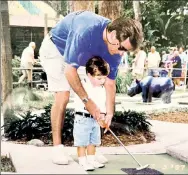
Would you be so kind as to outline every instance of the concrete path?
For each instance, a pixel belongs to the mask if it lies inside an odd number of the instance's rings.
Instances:
[[[167,148],[167,153],[173,157],[177,158],[178,159],[183,160],[183,161],[188,163],[188,140],[184,141],[186,142],[182,142],[178,144],[170,146]]]
[[[149,164],[149,168],[157,170],[165,174],[188,174],[188,164],[186,164],[186,163],[176,159],[166,154],[163,154],[159,155],[135,155],[136,159],[143,165]],[[139,166],[134,161],[129,155],[106,155],[106,156],[110,161],[105,167],[100,169],[96,169],[95,171],[89,172],[87,173],[92,174],[124,174],[126,173],[121,170],[123,168],[135,168]]]
[[[187,136],[188,130],[188,124],[177,123],[165,122],[158,121],[152,120],[151,122],[154,127],[153,127],[150,129],[154,132],[156,136],[156,140],[162,144],[160,145],[163,145],[167,153],[172,156],[188,163],[188,134]]]
[[[70,165],[67,166],[55,165],[51,162],[51,147],[38,147],[26,145],[16,144],[11,143],[7,142],[1,142],[1,155],[10,154],[16,169],[17,173],[44,174],[88,174],[73,160],[70,161]],[[188,124],[179,124],[167,122],[163,122],[151,120],[151,124],[153,125],[151,129],[156,135],[156,142],[145,144],[127,146],[131,153],[139,155],[145,154],[157,154],[168,153],[183,161],[187,161],[188,157],[185,153],[185,150],[187,153],[187,147],[188,139],[186,133],[188,133]],[[128,153],[121,147],[101,147],[97,150],[106,155],[113,155],[117,154],[120,155],[124,155]],[[68,153],[73,157],[77,156],[76,155],[76,148],[72,147],[66,147],[65,150]]]
[[[53,147],[39,147],[27,145],[16,144],[5,142],[1,142],[1,147],[2,147],[1,151],[1,155],[6,155],[10,154],[11,157],[17,173],[20,174],[48,174],[88,174],[72,159],[70,160],[70,164],[66,166],[58,165],[53,164],[51,160],[51,148]]]
[[[187,105],[179,105],[179,102],[188,102],[188,93],[187,91],[185,92],[177,92],[173,94],[172,95],[172,103],[170,104],[163,104],[161,100],[162,99],[153,98],[153,103],[151,104],[145,104],[141,103],[142,99],[141,95],[140,94],[133,97],[129,97],[125,94],[117,94],[116,99],[116,111],[133,110],[139,111],[141,112],[159,110],[163,109],[167,109],[175,107],[177,108],[177,106],[180,107],[184,107]],[[67,107],[70,108],[74,108],[74,104],[72,102],[74,97],[73,96],[70,100],[70,102]]]
[[[12,159],[18,174],[76,174],[87,174],[72,158],[69,166],[54,165],[51,161],[51,147],[38,147],[26,145],[15,144],[1,141],[1,155],[10,155]],[[181,124],[151,120],[150,121],[152,125],[151,129],[156,135],[156,141],[148,144],[144,144],[127,146],[131,153],[138,155],[136,156],[149,154],[152,158],[152,154],[163,154],[167,153],[178,159],[188,162],[188,135],[187,137],[188,130],[188,124]],[[124,96],[119,96],[115,99],[120,101],[122,103],[120,105],[116,105],[116,110],[129,110],[145,111],[143,112],[162,109],[167,110],[174,107],[185,107],[185,105],[178,105],[178,102],[182,96],[184,101],[188,101],[188,92],[184,93],[179,93],[173,95],[173,102],[168,105],[161,104],[159,100],[155,99],[153,105],[138,104],[138,102],[141,98],[140,96],[131,98]],[[98,151],[106,155],[111,156],[118,154],[120,156],[128,153],[121,147],[99,147]],[[76,148],[72,147],[66,147],[65,150],[68,153],[74,158],[76,154]],[[108,159],[112,161],[119,158],[115,156],[115,157]],[[69,103],[68,107],[72,108],[73,103]],[[127,163],[130,161],[126,159]]]

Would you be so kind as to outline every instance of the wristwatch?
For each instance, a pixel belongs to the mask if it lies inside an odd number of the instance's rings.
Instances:
[[[90,100],[88,99],[90,98],[86,97],[82,99],[83,103],[85,104]]]

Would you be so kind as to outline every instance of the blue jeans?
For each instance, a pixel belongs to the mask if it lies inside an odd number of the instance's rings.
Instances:
[[[87,146],[91,144],[97,146],[99,146],[101,143],[101,134],[100,127],[96,120],[92,118],[87,118],[83,116],[75,114],[74,127],[73,133],[74,139],[74,146],[79,146],[79,147],[83,146]]]

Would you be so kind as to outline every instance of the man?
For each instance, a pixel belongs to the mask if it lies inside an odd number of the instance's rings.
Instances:
[[[140,23],[131,19],[127,19],[121,18],[117,19],[112,22],[108,19],[88,11],[81,11],[79,12],[74,12],[69,14],[53,28],[49,34],[43,40],[40,50],[40,55],[41,63],[47,74],[48,86],[49,91],[55,92],[55,101],[52,107],[51,114],[52,129],[53,145],[54,145],[53,162],[59,164],[68,164],[68,158],[63,152],[63,145],[61,145],[61,130],[63,123],[66,107],[69,100],[70,92],[71,87],[84,103],[87,110],[96,120],[100,120],[100,112],[99,108],[88,96],[82,85],[76,69],[81,66],[85,66],[86,62],[93,56],[99,56],[105,60],[110,66],[110,73],[104,85],[106,92],[106,107],[107,113],[105,117],[106,128],[110,126],[114,111],[116,87],[115,80],[121,59],[121,57],[125,51],[137,48],[142,41],[142,31]]]
[[[156,50],[156,49],[153,45],[151,48],[151,52],[148,53],[147,64],[148,70],[148,74],[149,76],[153,76],[153,71],[155,71],[155,69],[159,67],[160,59],[161,61],[160,55]]]
[[[134,79],[141,80],[143,78],[144,74],[144,68],[146,57],[146,52],[144,51],[144,47],[140,47],[137,52],[136,55],[135,60],[134,58],[133,69],[133,75]]]
[[[21,60],[21,68],[23,68],[22,73],[23,75],[20,77],[18,82],[19,84],[23,82],[23,80],[27,77],[29,87],[31,87],[32,75],[32,69],[35,62],[36,62],[34,58],[34,50],[36,47],[35,43],[34,42],[30,42],[28,47],[25,48],[22,53]]]

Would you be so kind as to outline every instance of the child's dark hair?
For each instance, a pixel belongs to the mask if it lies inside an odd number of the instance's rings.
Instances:
[[[90,73],[92,77],[93,76],[105,76],[109,75],[110,71],[110,69],[109,65],[105,60],[98,56],[95,56],[91,58],[87,61],[86,66],[86,73]]]

